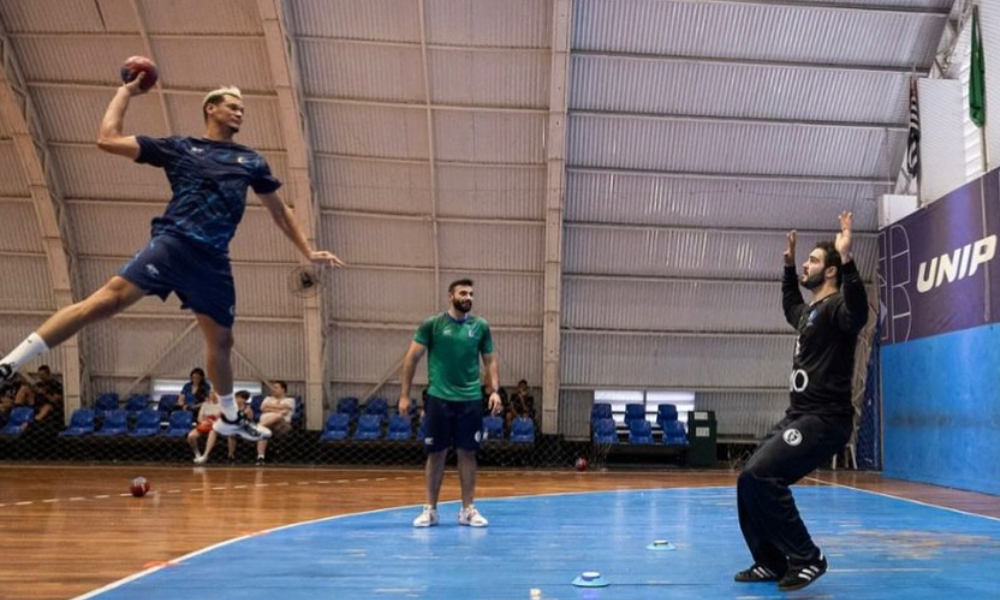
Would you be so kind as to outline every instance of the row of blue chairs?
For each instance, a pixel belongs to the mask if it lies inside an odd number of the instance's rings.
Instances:
[[[123,409],[102,410],[103,418],[98,420],[98,412],[91,408],[82,408],[74,411],[67,428],[58,434],[62,437],[80,437],[84,436],[113,437],[117,436],[140,437],[160,436],[174,438],[187,436],[193,426],[193,413],[186,411],[176,411],[170,415],[166,428],[162,427],[160,411],[148,408],[139,411],[133,416],[130,411]]]
[[[601,418],[595,423],[593,429],[593,443],[612,444],[620,442],[615,421],[611,418]],[[628,429],[628,443],[635,445],[648,445],[654,443],[652,424],[644,420],[635,420],[630,423]],[[666,421],[663,427],[662,444],[670,446],[687,446],[689,442],[684,424],[677,421]]]
[[[345,412],[337,412],[328,416],[324,429],[320,436],[322,441],[338,441],[350,439],[362,441],[382,440],[397,441],[408,441],[414,439],[413,418],[402,415],[394,415],[389,417],[384,439],[382,433],[383,420],[380,414],[360,414],[353,435],[351,431],[351,416]],[[512,423],[509,441],[513,443],[533,443],[535,436],[534,422],[527,418],[518,418]],[[483,430],[486,434],[486,440],[504,440],[503,418],[496,416],[488,416],[483,418]],[[425,436],[423,419],[417,427],[416,440],[422,440]]]
[[[336,407],[336,413],[348,415],[349,419],[353,422],[357,421],[361,415],[376,415],[380,417],[382,425],[389,423],[390,410],[390,406],[387,398],[377,397],[371,397],[363,405],[357,397],[343,397],[338,400]],[[408,411],[411,418],[417,415],[419,411],[419,407],[416,402],[412,402]]]
[[[95,400],[94,409],[102,413],[106,413],[123,408],[134,416],[139,412],[151,408],[154,403],[150,394],[135,394],[129,397],[124,406],[121,405],[119,395],[115,393],[101,393]],[[163,394],[155,404],[157,409],[161,414],[161,419],[166,422],[172,413],[176,411],[179,394]],[[262,393],[251,396],[249,403],[254,413],[254,420],[259,420],[261,413],[261,406],[265,397]],[[295,397],[296,407],[292,420],[294,424],[302,421],[304,414],[304,404],[299,397]]]
[[[655,422],[662,429],[665,422],[674,422],[678,421],[678,412],[675,405],[665,403],[657,405],[657,410]],[[630,403],[625,406],[626,409],[624,419],[626,426],[630,426],[633,421],[646,421],[646,410],[644,405],[639,403]],[[591,422],[596,423],[599,419],[608,418],[612,418],[612,408],[610,403],[596,403],[592,406],[591,413]]]
[[[35,412],[34,408],[29,406],[17,406],[12,409],[7,421],[0,430],[0,436],[8,436],[6,437],[18,436],[24,431],[26,426],[34,420]]]

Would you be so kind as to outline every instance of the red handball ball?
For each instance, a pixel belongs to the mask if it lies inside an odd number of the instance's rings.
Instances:
[[[145,74],[140,85],[140,89],[147,90],[154,86],[158,79],[158,71],[156,66],[151,59],[141,56],[132,56],[125,61],[120,70],[120,75],[123,82],[128,83],[134,80],[140,73]]]
[[[133,479],[131,483],[130,490],[131,494],[136,497],[143,497],[150,491],[150,485],[147,479],[141,476]]]
[[[589,461],[583,457],[579,457],[575,463],[575,470],[582,472],[587,470],[589,466]]]

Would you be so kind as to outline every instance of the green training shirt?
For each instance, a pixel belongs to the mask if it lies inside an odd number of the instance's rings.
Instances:
[[[493,353],[493,340],[488,324],[484,319],[470,314],[462,321],[455,320],[447,311],[427,319],[418,327],[413,339],[428,349],[428,371],[430,383],[429,394],[440,399],[454,401],[478,401],[482,398],[480,382],[480,355]]]

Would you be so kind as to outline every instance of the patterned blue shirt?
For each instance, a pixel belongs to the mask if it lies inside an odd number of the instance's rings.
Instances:
[[[136,136],[140,149],[136,162],[164,168],[174,194],[163,215],[152,220],[152,236],[170,234],[201,243],[227,253],[229,244],[244,213],[248,186],[259,194],[275,192],[282,184],[272,175],[265,159],[252,149],[238,144],[191,137],[152,138],[145,136]]]

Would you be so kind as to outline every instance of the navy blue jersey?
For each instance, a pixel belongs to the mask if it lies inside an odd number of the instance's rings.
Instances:
[[[259,194],[275,192],[282,184],[271,173],[266,160],[254,150],[238,144],[191,137],[152,138],[145,136],[136,136],[140,149],[136,162],[164,168],[174,194],[163,215],[152,220],[152,236],[170,234],[186,238],[228,253],[228,246],[245,211],[247,190],[250,186]]]

